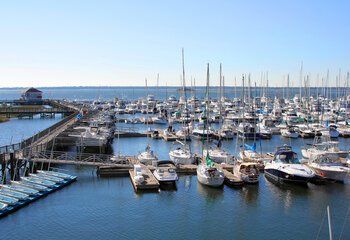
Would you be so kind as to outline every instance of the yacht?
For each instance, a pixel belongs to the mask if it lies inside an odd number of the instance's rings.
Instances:
[[[145,151],[140,153],[137,157],[139,161],[143,164],[147,165],[151,165],[153,161],[158,161],[158,157],[154,154],[153,149],[152,151],[149,144],[148,144],[145,149]]]
[[[291,146],[285,145],[277,148],[277,151],[275,152],[273,160],[265,164],[265,176],[270,178],[278,182],[297,183],[301,184],[305,184],[315,177],[315,172],[304,164],[300,164],[296,153],[292,150]]]
[[[224,173],[219,169],[215,167],[214,163],[210,160],[209,156],[206,157],[206,161],[204,164],[203,162],[198,165],[197,170],[197,178],[200,183],[207,186],[214,187],[221,187],[224,181]]]
[[[308,159],[313,159],[315,158],[319,155],[327,154],[327,157],[336,160],[340,158],[345,158],[349,155],[349,151],[341,150],[339,148],[339,142],[335,141],[330,141],[330,139],[329,138],[323,141],[320,137],[316,137],[313,144],[308,145],[305,147],[301,149],[301,151],[303,158]]]
[[[294,126],[288,126],[287,128],[279,130],[281,131],[281,135],[284,137],[291,138],[298,138],[299,136],[298,128]]]
[[[337,126],[333,124],[332,124],[327,127],[327,128],[322,131],[321,130],[322,136],[324,136],[332,138],[338,138],[340,134],[338,130],[337,131]]]
[[[241,122],[237,128],[237,133],[238,137],[242,138],[243,139],[255,139],[259,138],[259,134],[258,134],[255,126],[250,123],[246,122]]]
[[[207,124],[203,123],[198,123],[193,130],[191,135],[194,139],[201,140],[207,140],[207,137],[209,141],[210,140],[214,137],[214,133],[210,128],[205,126]]]
[[[315,171],[316,175],[323,177],[323,178],[335,181],[344,182],[347,176],[350,172],[350,168],[345,166],[344,164],[338,161],[334,161],[334,159],[326,154],[322,154],[315,157],[317,158],[310,159],[307,163],[308,166]]]
[[[153,173],[153,174],[160,184],[161,183],[169,183],[173,184],[174,183],[178,180],[178,176],[176,172],[174,163],[171,161],[158,161],[157,164],[157,166]]]

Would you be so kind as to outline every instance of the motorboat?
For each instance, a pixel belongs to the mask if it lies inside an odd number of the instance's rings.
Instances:
[[[294,183],[305,184],[315,177],[315,172],[307,166],[303,164],[300,164],[297,154],[293,151],[291,146],[285,145],[278,147],[274,155],[274,159],[269,162],[265,164],[265,176],[270,178],[278,182]]]
[[[214,187],[221,187],[224,181],[224,175],[223,171],[217,168],[212,161],[209,156],[207,156],[205,161],[207,162],[203,163],[200,163],[197,167],[197,178],[200,183],[207,186]]]
[[[350,172],[350,168],[346,166],[342,163],[338,161],[334,161],[334,158],[328,156],[328,154],[322,154],[315,157],[317,158],[310,159],[307,163],[308,166],[315,171],[316,175],[326,179],[342,182],[344,182],[347,176]]]
[[[341,150],[339,148],[339,142],[337,141],[331,141],[329,138],[323,141],[321,137],[316,137],[314,140],[313,144],[306,145],[306,147],[302,148],[301,151],[303,158],[308,159],[313,159],[317,157],[318,155],[322,155],[327,154],[327,157],[336,160],[340,158],[347,158],[349,154],[349,151]]]
[[[137,157],[140,162],[141,163],[147,165],[151,165],[153,161],[158,161],[158,158],[154,153],[149,144],[148,144],[145,149],[145,151],[140,153]]]
[[[258,166],[259,170],[263,170],[266,162],[270,161],[271,159],[272,158],[270,153],[258,153],[256,150],[256,144],[251,145],[245,144],[244,145],[240,151],[239,154],[240,159],[245,162],[254,162],[258,164]]]
[[[238,125],[237,130],[237,134],[239,138],[244,139],[258,139],[259,137],[258,131],[257,131],[256,127],[252,124],[248,122],[242,122]]]
[[[327,128],[321,131],[323,137],[324,136],[332,138],[338,138],[340,134],[338,130],[337,131],[337,126],[333,124],[332,124],[328,126],[327,127]]]
[[[158,161],[157,164],[156,168],[153,173],[153,174],[160,184],[161,183],[174,183],[178,180],[178,176],[176,172],[174,163],[171,161]]]
[[[255,184],[259,183],[259,168],[258,163],[254,162],[249,162],[237,161],[234,166],[233,171],[234,175],[235,175],[239,178],[244,182],[250,184]]]
[[[214,132],[209,126],[205,126],[208,124],[202,123],[198,123],[194,128],[192,131],[191,137],[198,140],[211,140],[214,136]]]
[[[298,128],[295,126],[287,126],[289,127],[279,130],[281,131],[281,135],[284,137],[291,138],[298,138],[299,136]]]

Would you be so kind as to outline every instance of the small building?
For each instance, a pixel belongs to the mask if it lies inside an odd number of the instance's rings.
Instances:
[[[37,89],[32,87],[33,88],[29,88],[23,91],[21,95],[21,100],[25,100],[25,101],[33,103],[37,103],[42,102],[42,91],[41,91]]]

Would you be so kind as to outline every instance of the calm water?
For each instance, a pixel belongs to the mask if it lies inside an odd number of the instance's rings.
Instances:
[[[44,88],[38,88],[43,91],[43,97],[51,99],[88,100],[94,100],[98,99],[107,100],[112,100],[117,97],[130,100],[144,97],[151,93],[156,97],[154,98],[163,100],[173,95],[179,98],[183,93],[178,91],[179,87],[148,87],[147,89],[144,87],[79,87],[51,88],[48,87]],[[281,98],[289,96],[291,98],[300,93],[300,88],[289,88],[288,94],[286,88],[269,88],[268,90],[257,87],[250,90],[251,96],[262,96],[263,93],[267,94],[270,98],[277,96]],[[0,87],[0,100],[11,100],[19,98],[23,89],[17,88],[5,89]],[[314,97],[317,93],[327,96],[335,97],[337,93],[337,89],[335,88],[326,89],[326,90],[319,88],[311,88],[310,92]],[[242,89],[239,87],[225,87],[225,96],[231,98],[240,97],[242,93]],[[194,95],[200,98],[204,98],[205,94],[205,87],[196,87],[194,92],[186,92],[187,97]],[[210,98],[218,98],[219,94],[219,87],[210,87]],[[338,90],[339,96],[343,96],[344,90]],[[305,96],[305,90],[302,88],[301,96]],[[248,94],[248,88],[244,91]]]
[[[136,194],[128,177],[116,178],[101,178],[95,175],[95,168],[64,166],[70,173],[78,176],[78,181],[63,189],[35,202],[0,220],[0,239],[169,239],[317,239],[328,239],[327,219],[325,215],[326,206],[330,204],[334,239],[339,239],[342,232],[342,239],[350,239],[350,184],[331,184],[319,186],[311,184],[307,187],[289,186],[277,186],[271,183],[261,173],[259,185],[245,187],[241,189],[233,189],[225,186],[220,189],[207,188],[197,183],[196,176],[181,176],[177,184],[177,189],[168,191],[163,190],[158,193]],[[0,124],[1,143],[15,142],[51,125],[60,119],[14,120]],[[168,151],[176,146],[171,143],[159,140],[141,138],[123,139],[113,141],[113,151],[134,156],[149,143],[161,159],[168,159]],[[275,147],[284,143],[292,144],[295,150],[300,154],[300,147],[313,140],[290,140],[275,135],[272,140],[264,140],[257,144],[259,151],[261,146],[264,151],[273,151]],[[223,141],[223,147],[234,154],[240,143],[233,141]],[[342,149],[349,149],[350,139],[340,138]],[[192,141],[192,146],[198,153],[201,148],[201,142]],[[145,125],[134,125],[143,130]]]

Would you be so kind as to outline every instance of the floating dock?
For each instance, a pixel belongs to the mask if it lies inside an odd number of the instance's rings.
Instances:
[[[142,170],[142,176],[144,177],[144,181],[141,183],[136,183],[134,179],[135,174],[133,169],[130,169],[129,171],[129,175],[135,191],[144,190],[158,191],[160,185],[159,183],[154,176],[150,169],[144,167]]]

